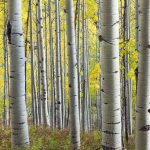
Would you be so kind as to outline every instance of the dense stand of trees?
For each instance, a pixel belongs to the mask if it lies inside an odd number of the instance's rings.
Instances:
[[[96,7],[96,12],[93,16],[96,18],[92,23],[88,16],[89,9],[87,6],[88,0],[67,0],[63,1],[57,0],[28,0],[27,25],[25,30],[27,34],[23,34],[22,11],[22,0],[8,0],[8,2],[4,1],[4,20],[3,48],[4,50],[4,92],[3,115],[3,125],[5,128],[10,126],[12,131],[12,149],[27,147],[30,146],[28,126],[28,121],[37,126],[47,127],[53,130],[61,130],[67,127],[71,132],[71,139],[72,149],[77,150],[81,149],[80,132],[90,132],[96,130],[102,132],[102,150],[120,150],[126,147],[128,141],[131,134],[136,134],[135,145],[136,150],[150,150],[150,106],[150,71],[150,58],[149,54],[150,50],[150,35],[149,31],[150,25],[150,0],[135,0],[134,4],[129,0],[103,0],[91,1]],[[136,79],[135,85],[129,76],[132,69],[132,65],[130,60],[133,56],[127,48],[132,40],[131,32],[135,33],[134,51],[138,51],[138,66],[134,67],[135,70],[134,75]],[[98,66],[98,71],[94,72],[94,83],[91,78],[91,65]],[[131,26],[131,14],[134,10],[134,31]],[[136,107],[134,113],[133,103],[133,99],[136,95]],[[136,125],[132,124],[136,115]],[[27,100],[28,92],[31,100]],[[30,80],[26,77],[30,75]],[[30,86],[30,91],[28,91],[28,86]],[[91,88],[91,83],[94,88]],[[29,54],[29,61],[27,58]],[[25,41],[23,37],[26,37]]]

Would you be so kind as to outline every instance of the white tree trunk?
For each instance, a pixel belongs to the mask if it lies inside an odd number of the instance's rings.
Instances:
[[[10,90],[9,94],[10,98],[11,116],[12,137],[12,146],[13,148],[20,147],[24,147],[28,145],[29,145],[29,138],[28,129],[27,116],[25,100],[25,63],[26,57],[25,59],[24,43],[22,27],[22,4],[21,0],[9,0],[9,20],[7,28],[7,32],[9,41],[10,53]]]
[[[101,43],[101,63],[102,81],[101,79],[102,85],[102,89],[101,87],[102,95],[102,142],[103,150],[113,149],[116,150],[121,150],[122,148],[121,135],[121,120],[120,99],[120,81],[119,60],[119,21],[118,4],[118,0],[101,0],[100,4],[101,16],[101,34],[99,37],[99,39]]]
[[[9,66],[8,62],[9,64],[8,60],[9,62],[8,53],[8,45],[7,34],[6,29],[7,23],[6,10],[7,12],[6,6],[6,2],[4,2],[4,34],[3,41],[4,57],[4,98],[3,113],[3,124],[5,128],[9,125],[9,111],[6,101],[7,103],[8,98],[9,86],[9,69],[8,64]]]
[[[45,52],[43,40],[43,31],[42,16],[42,1],[40,0],[38,0],[38,4],[37,2],[38,8],[38,18],[39,30],[38,34],[39,32],[39,40],[40,44],[39,42],[40,47],[39,45],[40,50],[40,54],[41,60],[40,58],[41,67],[40,69],[41,73],[40,78],[41,76],[41,86],[42,94],[41,98],[42,104],[42,123],[43,125],[47,125],[50,126],[50,121],[48,112],[48,108],[47,104],[48,106],[47,91],[47,87],[46,72],[45,56]]]
[[[136,113],[136,150],[149,150],[150,148],[150,1],[148,0],[139,0],[139,34],[138,32],[139,37],[139,41],[138,46],[139,44],[139,49],[138,49],[140,53],[139,52],[138,76],[137,94]]]
[[[136,50],[140,49],[139,48],[138,43],[139,38],[138,40],[139,37],[138,34],[139,26],[139,22],[138,9],[139,11],[138,6],[139,8],[138,4],[138,0],[135,0],[135,22],[136,36]]]
[[[60,26],[59,22],[60,24],[59,17],[59,0],[55,0],[55,9],[56,13],[55,11],[56,17],[56,77],[57,89],[56,87],[57,91],[57,97],[56,112],[56,125],[58,129],[61,129],[62,127],[62,100],[61,85],[61,68],[60,64],[61,66],[60,62],[61,64],[60,53]]]
[[[29,7],[30,11],[30,43],[31,59],[31,85],[32,101],[32,115],[33,123],[37,125],[39,124],[39,120],[38,105],[37,92],[36,87],[35,72],[35,66],[34,68],[35,64],[34,51],[33,36],[33,25],[32,27],[33,20],[33,16],[32,12],[33,14],[32,9],[33,11],[32,6],[32,0],[30,0],[30,7],[29,5],[30,9]]]
[[[51,82],[51,92],[50,90],[51,96],[51,118],[50,116],[51,122],[51,126],[54,130],[55,126],[55,102],[56,98],[55,93],[55,87],[56,89],[55,84],[55,68],[54,59],[55,61],[54,55],[53,40],[53,29],[52,25],[53,27],[52,12],[52,1],[50,0],[48,0],[48,6],[49,22],[49,26],[50,36],[49,34],[50,38],[49,37],[50,41],[50,66]]]
[[[87,104],[88,100],[87,93],[87,85],[88,87],[87,80],[87,44],[86,46],[87,38],[86,22],[85,6],[85,0],[83,0],[82,16],[82,41],[83,41],[82,45],[83,43],[82,48],[82,67],[83,71],[82,84],[82,92],[83,96],[82,97],[82,130],[84,131],[88,131],[88,122],[87,117],[88,113],[87,109],[88,111]]]
[[[69,76],[69,81],[70,99],[70,115],[71,123],[70,121],[71,129],[71,138],[74,150],[79,150],[80,148],[80,130],[79,115],[78,98],[78,82],[77,65],[76,49],[75,36],[75,32],[74,15],[73,0],[66,0],[66,4],[67,20],[67,31],[68,43],[68,52]]]

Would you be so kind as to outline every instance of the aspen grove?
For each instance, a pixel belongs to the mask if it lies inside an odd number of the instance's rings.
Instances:
[[[0,3],[0,103],[0,150],[65,150],[150,150],[150,0],[1,0]]]

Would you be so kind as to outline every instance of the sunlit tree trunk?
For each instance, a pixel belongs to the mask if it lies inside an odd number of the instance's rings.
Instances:
[[[101,43],[101,60],[100,58],[101,64],[102,86],[101,90],[102,98],[102,144],[103,150],[113,149],[116,150],[120,150],[122,149],[121,136],[121,120],[120,99],[120,81],[119,60],[119,19],[118,4],[118,0],[112,0],[114,1],[106,0],[101,0],[100,4],[101,16],[101,34],[99,37],[99,39]]]
[[[148,0],[139,0],[139,25],[139,42],[138,40],[139,49],[138,72],[138,78],[137,93],[136,112],[136,145],[135,149],[138,150],[149,150],[150,148],[150,102],[150,1]]]
[[[76,50],[75,33],[74,15],[73,0],[66,0],[66,4],[67,22],[67,26],[68,48],[68,55],[69,73],[69,80],[70,104],[70,115],[71,138],[74,150],[79,150],[80,148],[80,130],[79,115],[78,98],[78,82],[77,65],[77,59]]]
[[[10,54],[10,90],[9,94],[10,98],[11,116],[12,139],[12,146],[14,149],[28,146],[29,144],[29,138],[28,129],[27,116],[25,100],[25,60],[26,62],[24,47],[24,43],[22,25],[22,2],[19,0],[9,0],[9,6],[8,8],[9,12],[9,16],[7,28],[7,33],[9,42]]]

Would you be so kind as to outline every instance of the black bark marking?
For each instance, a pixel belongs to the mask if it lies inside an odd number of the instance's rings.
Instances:
[[[64,13],[67,13],[67,11],[68,10],[64,9]]]
[[[116,148],[110,147],[109,147],[102,145],[102,149],[105,150],[116,150]]]
[[[108,131],[103,131],[104,133],[113,135],[114,134],[118,134],[120,133],[116,133]]]
[[[138,72],[139,74],[138,70],[138,66],[135,70],[136,83],[136,94],[137,92],[138,80]]]
[[[146,125],[144,126],[139,130],[142,131],[149,131],[150,129],[150,125]]]
[[[150,45],[147,45],[147,48],[150,48]]]
[[[117,57],[113,57],[113,59],[117,59]]]
[[[22,125],[26,123],[24,122],[21,122],[17,124]]]
[[[10,21],[8,21],[7,28],[7,34],[8,40],[10,45],[11,43],[11,34],[12,24],[11,26]]]
[[[104,89],[101,89],[101,92],[104,92]]]
[[[112,45],[113,43],[110,42],[106,40],[100,35],[99,36],[99,41],[102,42],[103,41],[107,43]]]
[[[12,35],[16,35],[23,36],[23,34],[21,33],[12,33]]]
[[[113,122],[115,123],[111,122],[113,123],[105,123],[108,124],[120,124],[122,122]]]
[[[118,21],[113,24],[111,25],[113,26],[119,23],[119,21]]]
[[[150,109],[148,109],[149,114],[150,113]]]
[[[14,76],[10,76],[10,78],[14,78]]]
[[[68,45],[71,46],[71,44],[72,43],[68,42]]]
[[[118,71],[114,71],[116,72],[112,72],[114,73],[118,73]]]

